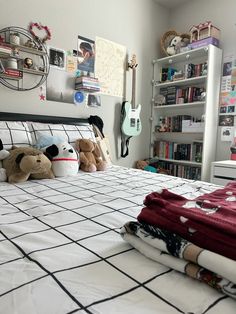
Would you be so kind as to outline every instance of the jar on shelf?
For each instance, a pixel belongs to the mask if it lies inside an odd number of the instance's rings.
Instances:
[[[19,33],[15,32],[14,33],[10,33],[10,44],[16,45],[20,45],[20,37]]]
[[[15,58],[8,58],[6,62],[6,67],[12,69],[18,69],[17,59]]]

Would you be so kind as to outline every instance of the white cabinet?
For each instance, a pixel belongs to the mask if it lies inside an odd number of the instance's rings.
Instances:
[[[171,174],[191,179],[199,179],[205,181],[210,181],[211,164],[215,159],[217,132],[219,99],[222,57],[222,50],[210,44],[209,46],[192,50],[172,56],[166,57],[161,59],[153,60],[153,64],[151,130],[150,157],[157,157],[164,167],[168,168]],[[176,70],[178,72],[174,80],[171,76]],[[191,76],[188,72],[189,66],[193,69]],[[169,78],[163,82],[163,75]],[[182,79],[180,71],[182,70]],[[196,147],[198,151],[196,155]],[[166,123],[163,128],[163,123]]]
[[[215,184],[224,185],[228,183],[233,180],[236,180],[236,161],[230,160],[224,160],[226,161],[222,161],[212,162],[211,169],[211,182]]]

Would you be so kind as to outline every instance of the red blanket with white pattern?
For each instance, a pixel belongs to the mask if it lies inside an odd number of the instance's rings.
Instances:
[[[142,223],[147,223],[151,225],[169,230],[178,234],[195,244],[212,251],[235,260],[236,260],[236,182],[232,182],[222,189],[217,190],[211,193],[203,195],[193,200],[189,200],[181,196],[164,189],[161,193],[155,192],[151,193],[145,198],[144,207],[138,217],[138,221]]]

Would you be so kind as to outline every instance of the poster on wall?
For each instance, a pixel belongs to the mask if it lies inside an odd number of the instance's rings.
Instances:
[[[99,37],[96,37],[95,43],[96,47],[95,72],[95,77],[97,77],[99,81],[102,94],[119,97],[123,97],[124,93],[124,81],[126,66],[126,48],[121,45]]]
[[[236,60],[234,55],[224,56],[223,66],[223,70],[221,83],[220,104],[222,106],[232,106],[236,104]],[[225,112],[229,112],[227,108]]]
[[[94,41],[88,38],[82,36],[78,36],[78,45],[77,52],[78,64],[77,66],[78,70],[86,72],[82,74],[89,76],[93,73],[94,73],[95,55],[95,46],[94,48],[95,43]]]

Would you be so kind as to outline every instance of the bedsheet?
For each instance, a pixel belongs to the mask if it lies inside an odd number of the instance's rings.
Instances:
[[[150,313],[170,314],[179,313],[201,313],[216,314],[220,313],[235,314],[236,302],[208,286],[145,257],[123,240],[120,235],[120,228],[129,220],[135,219],[143,206],[144,197],[151,192],[166,188],[172,192],[190,199],[213,191],[219,187],[208,183],[183,179],[132,169],[115,166],[110,166],[107,171],[91,173],[79,172],[77,176],[60,178],[49,180],[36,180],[18,184],[1,183],[0,188],[0,314],[22,314],[99,313],[103,314]]]

